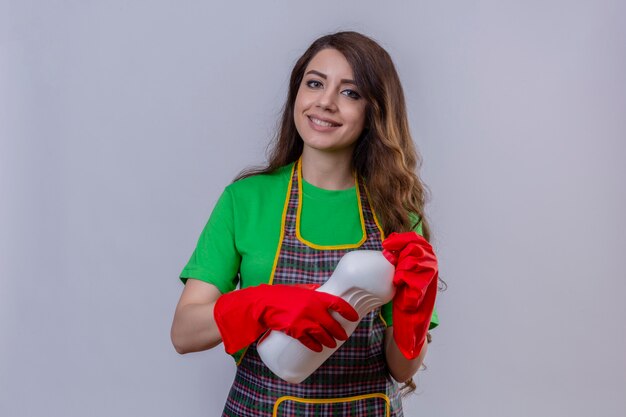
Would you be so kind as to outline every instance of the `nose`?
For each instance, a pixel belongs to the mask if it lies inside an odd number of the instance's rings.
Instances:
[[[337,109],[335,100],[336,98],[334,92],[329,88],[320,91],[316,105],[323,110],[334,111]]]

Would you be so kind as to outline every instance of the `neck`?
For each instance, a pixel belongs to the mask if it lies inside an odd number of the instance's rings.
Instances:
[[[352,152],[340,152],[334,153],[324,152],[309,148],[305,146],[302,155],[302,173],[304,180],[317,187],[329,190],[341,190],[349,188],[355,185],[354,180],[352,164]]]

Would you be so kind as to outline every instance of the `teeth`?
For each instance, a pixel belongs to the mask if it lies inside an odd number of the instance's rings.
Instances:
[[[311,117],[310,116],[310,120],[315,124],[320,126],[329,127],[335,126],[337,125],[327,122]]]

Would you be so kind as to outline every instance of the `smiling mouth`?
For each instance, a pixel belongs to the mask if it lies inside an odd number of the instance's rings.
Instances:
[[[318,119],[312,116],[307,116],[311,122],[315,124],[316,125],[324,127],[337,127],[342,125],[334,123]]]

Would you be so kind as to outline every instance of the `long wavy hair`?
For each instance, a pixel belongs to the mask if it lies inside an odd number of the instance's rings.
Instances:
[[[303,143],[294,123],[294,103],[307,66],[313,57],[320,51],[327,48],[335,49],[344,55],[353,70],[355,81],[361,94],[367,102],[365,128],[357,141],[352,158],[353,168],[364,179],[371,198],[371,203],[381,222],[386,236],[392,232],[403,232],[413,230],[420,221],[424,237],[430,241],[430,230],[424,211],[424,206],[428,196],[428,190],[417,175],[417,171],[421,166],[421,158],[416,149],[410,134],[403,90],[396,70],[390,55],[377,43],[368,37],[354,31],[344,31],[324,36],[314,41],[296,63],[291,73],[287,98],[283,108],[280,124],[275,137],[269,148],[269,156],[267,166],[260,168],[252,168],[242,171],[235,180],[273,171],[298,159],[302,153]]]

